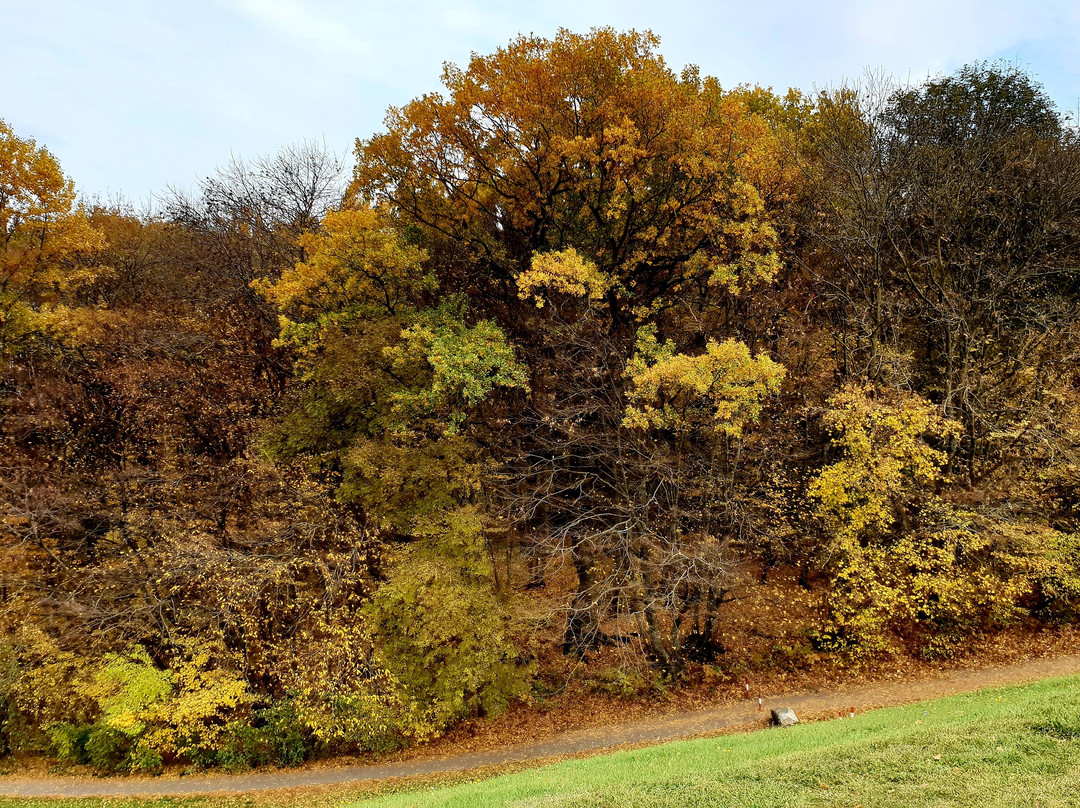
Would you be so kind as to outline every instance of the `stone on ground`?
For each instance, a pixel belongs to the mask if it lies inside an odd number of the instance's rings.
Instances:
[[[798,719],[795,713],[791,708],[785,707],[771,709],[771,718],[774,725],[781,727],[787,727],[798,723]]]

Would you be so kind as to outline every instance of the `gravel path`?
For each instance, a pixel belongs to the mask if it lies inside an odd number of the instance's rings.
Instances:
[[[570,732],[542,742],[489,751],[438,758],[386,763],[237,774],[213,774],[179,777],[48,778],[0,777],[0,797],[102,797],[191,796],[221,793],[239,793],[322,786],[461,771],[510,763],[539,761],[631,745],[647,745],[713,733],[737,727],[759,727],[764,720],[754,701]],[[982,669],[954,671],[937,678],[891,683],[879,683],[847,689],[797,693],[765,698],[765,712],[772,706],[790,706],[798,712],[817,715],[853,708],[857,711],[936,698],[992,687],[1026,682],[1080,672],[1080,654]]]

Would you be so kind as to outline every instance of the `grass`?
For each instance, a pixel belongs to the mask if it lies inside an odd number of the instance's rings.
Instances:
[[[420,792],[403,792],[353,804],[359,808],[451,807],[579,808],[688,808],[692,806],[974,806],[980,808],[1080,806],[1080,677],[1068,677],[1028,686],[1008,688],[867,713],[848,720],[801,725],[787,729],[678,743],[568,762],[477,783]]]
[[[787,729],[677,743],[572,761],[485,780],[448,786],[410,781],[382,786],[395,792],[369,798],[343,791],[302,794],[147,800],[0,800],[0,808],[238,808],[249,806],[352,806],[356,808],[486,808],[493,805],[528,808],[688,808],[692,806],[863,806],[976,806],[980,808],[1080,806],[1080,675],[866,713],[855,718],[800,725]]]

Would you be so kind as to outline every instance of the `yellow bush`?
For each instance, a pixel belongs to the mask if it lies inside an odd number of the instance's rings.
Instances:
[[[831,399],[825,422],[835,431],[834,445],[841,450],[840,460],[824,468],[810,487],[810,497],[817,501],[816,514],[826,532],[832,571],[829,599],[830,621],[821,635],[826,646],[869,653],[893,650],[898,637],[915,643],[925,653],[948,653],[958,640],[972,631],[1006,622],[1018,615],[1018,603],[1030,589],[1027,558],[1006,542],[997,541],[973,515],[949,506],[934,495],[947,456],[927,442],[948,436],[957,426],[942,417],[931,403],[913,394],[882,401],[870,389],[850,386]]]

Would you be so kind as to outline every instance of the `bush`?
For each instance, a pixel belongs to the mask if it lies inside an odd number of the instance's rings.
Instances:
[[[410,698],[422,707],[426,724],[437,730],[464,716],[494,716],[505,709],[510,700],[528,692],[530,670],[521,661],[509,634],[508,622],[491,589],[490,568],[482,549],[480,521],[467,510],[449,516],[427,540],[418,544],[396,567],[387,582],[377,591],[368,611],[386,665]]]
[[[310,729],[302,724],[292,699],[284,699],[256,712],[255,720],[270,751],[270,760],[277,765],[284,766],[297,765],[313,755],[318,744]]]
[[[91,725],[77,725],[65,723],[60,723],[49,728],[48,734],[53,754],[61,761],[71,763],[86,763],[85,747],[90,731]]]
[[[223,738],[223,747],[218,754],[218,762],[221,767],[230,771],[239,771],[266,764],[273,761],[271,746],[266,734],[261,728],[257,728],[244,721],[234,721],[227,726]]]
[[[6,648],[2,699],[7,704],[6,731],[11,746],[18,750],[48,753],[55,747],[52,729],[59,725],[88,726],[97,720],[97,704],[88,693],[93,681],[93,667],[87,660],[59,648],[53,640],[37,629],[24,627]]]
[[[311,729],[304,724],[297,709],[294,697],[287,697],[255,711],[250,721],[234,721],[229,724],[224,735],[223,746],[218,755],[220,766],[232,770],[245,769],[262,765],[293,766],[301,763],[313,756],[319,745]]]
[[[1054,531],[1045,531],[1049,535],[1034,552],[1033,591],[1034,602],[1031,610],[1040,618],[1056,622],[1072,622],[1080,619],[1080,534],[1065,534]]]
[[[86,738],[84,747],[86,762],[99,769],[106,770],[115,770],[129,767],[129,756],[132,746],[132,738],[125,733],[100,723],[92,725]]]
[[[88,764],[102,770],[113,771],[127,767],[132,746],[131,738],[124,733],[100,722],[98,723],[77,725],[64,723],[54,725],[48,732],[56,757],[61,761],[78,764]]]
[[[19,677],[18,663],[14,650],[9,644],[0,642],[0,758],[12,751],[12,736],[18,716],[18,712],[14,700],[14,686]]]
[[[158,668],[145,650],[137,646],[90,661],[60,651],[45,642],[21,650],[27,660],[23,671],[15,648],[9,666],[0,652],[0,707],[10,707],[11,716],[0,725],[5,738],[20,727],[40,728],[40,749],[66,762],[92,765],[103,770],[157,771],[167,762],[188,762],[198,767],[248,768],[264,764],[297,765],[323,749],[339,751],[390,751],[430,733],[431,728],[398,683],[372,656],[371,640],[361,619],[347,625],[315,620],[316,637],[303,633],[298,638],[306,654],[293,658],[291,695],[254,710],[246,682],[232,669],[231,660],[221,648],[197,640],[181,641],[168,669]]]
[[[932,656],[951,655],[960,642],[975,632],[1015,620],[1019,602],[1029,589],[1028,556],[994,534],[994,529],[973,515],[955,508],[934,496],[946,456],[927,442],[930,436],[942,439],[955,432],[957,425],[942,418],[931,403],[915,395],[884,395],[867,388],[851,386],[831,398],[825,420],[834,432],[834,445],[843,451],[840,459],[822,470],[808,492],[817,501],[816,514],[826,533],[832,568],[829,596],[830,621],[817,636],[817,647],[866,655],[892,652],[897,637],[913,639],[923,654]]]
[[[164,762],[159,752],[140,740],[129,754],[128,765],[133,772],[144,773],[154,773],[160,771]]]

